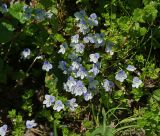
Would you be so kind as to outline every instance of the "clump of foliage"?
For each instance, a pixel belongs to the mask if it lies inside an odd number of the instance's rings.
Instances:
[[[132,135],[160,136],[160,86],[159,81],[160,63],[159,58],[160,36],[159,18],[160,0],[137,0],[133,1],[111,0],[97,0],[93,1],[89,0],[62,0],[58,1],[54,0],[40,0],[32,1],[14,1],[10,2],[4,1],[0,2],[0,87],[0,97],[1,101],[0,108],[0,136],[11,135],[17,136],[28,135],[81,136],[127,136]]]

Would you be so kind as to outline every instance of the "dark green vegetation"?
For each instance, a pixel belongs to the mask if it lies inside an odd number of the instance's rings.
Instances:
[[[56,0],[46,0],[18,1],[12,2],[5,0],[0,3],[0,98],[0,127],[6,123],[8,127],[6,135],[21,136],[25,135],[28,136],[32,135],[47,136],[52,132],[56,136],[160,136],[160,77],[159,73],[160,69],[160,0]],[[70,46],[72,35],[79,34],[81,43],[84,43],[83,38],[89,34],[103,33],[103,37],[104,45],[96,49],[92,43],[85,44],[85,49],[83,53],[78,53],[77,57],[81,57],[81,62],[87,71],[92,68],[92,64],[89,60],[89,55],[95,53],[99,53],[100,57],[99,61],[101,65],[98,75],[95,78],[99,83],[93,93],[93,97],[90,101],[85,101],[83,96],[76,96],[65,90],[63,86],[69,76],[75,76],[74,73],[64,74],[62,70],[58,68],[59,62],[63,60],[67,62],[67,67],[71,66],[72,62],[67,56],[76,50],[69,47],[65,54],[58,53],[61,44],[66,43]],[[98,26],[92,26],[87,34],[82,34],[79,30],[74,14],[84,9],[89,18],[91,13],[96,13],[98,22]],[[65,108],[58,112],[51,107],[47,108],[43,103],[46,94],[55,96],[56,100],[61,100],[64,104]],[[78,106],[75,111],[71,111],[65,104],[70,98],[76,98],[76,102]],[[122,83],[114,78],[119,70],[125,70],[127,77]],[[109,88],[108,92],[103,88],[104,78],[114,82],[114,87]],[[48,61],[53,64],[53,68],[47,72],[41,69],[44,61]],[[31,129],[26,129],[26,120],[32,120],[33,118],[38,125]],[[137,88],[132,86],[133,77],[139,77],[142,82]],[[25,48],[29,48],[31,52],[28,58],[23,57],[22,53]],[[113,43],[112,53],[105,50],[109,43]],[[133,72],[126,70],[128,65],[132,65],[137,69]],[[89,85],[89,81],[84,78],[82,81],[88,90]],[[23,10],[26,5],[33,11]],[[7,3],[7,10],[1,5]],[[48,13],[44,18],[44,12]],[[40,59],[36,56],[43,56]],[[53,16],[49,17],[50,13]]]

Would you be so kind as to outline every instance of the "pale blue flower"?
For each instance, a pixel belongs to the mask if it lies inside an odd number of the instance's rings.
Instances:
[[[74,91],[73,91],[76,96],[78,95],[81,96],[82,94],[87,92],[87,89],[84,85],[82,81],[78,80],[76,86],[74,87]]]
[[[46,93],[45,97],[45,100],[43,102],[44,105],[45,103],[46,107],[50,107],[53,103],[55,101],[55,97],[51,95],[47,95]]]
[[[108,54],[113,55],[114,54],[113,49],[114,43],[110,42],[108,42],[106,47],[105,52],[110,53]]]
[[[75,61],[80,62],[81,60],[81,58],[76,54],[78,53],[73,52],[72,53],[68,55],[68,59],[72,60],[70,61]]]
[[[94,37],[95,37],[95,41],[96,40],[98,44],[102,44],[104,41],[104,35],[102,34],[96,33]]]
[[[85,21],[83,20],[81,21],[76,25],[79,27],[79,31],[83,33],[83,34],[87,34],[85,33],[89,32],[89,27]]]
[[[27,120],[26,123],[26,128],[28,128],[29,129],[37,126],[37,123],[35,123],[35,120]]]
[[[48,72],[49,70],[53,68],[52,64],[50,62],[46,61],[44,61],[42,68],[42,70],[44,70]]]
[[[95,43],[96,41],[95,42],[95,38],[92,34],[88,34],[87,36],[83,38],[83,41],[86,43],[90,43],[88,42],[92,43]]]
[[[66,102],[66,104],[69,108],[71,111],[75,111],[75,110],[78,106],[77,102],[76,104],[76,99],[74,98],[71,99]]]
[[[86,14],[84,10],[74,13],[74,15],[76,18],[76,20],[84,20],[84,19],[86,16]]]
[[[34,18],[38,21],[43,21],[45,19],[46,15],[45,11],[40,9],[35,9],[35,13],[33,14],[35,14]]]
[[[67,82],[65,83],[64,84],[64,89],[68,92],[70,92],[76,96],[81,96],[82,94],[87,92],[87,88],[84,86],[83,82],[79,80],[75,80],[73,77],[69,77]]]
[[[77,34],[71,37],[71,43],[78,43],[79,41],[79,34]]]
[[[4,125],[0,127],[0,136],[5,136],[7,131],[8,126],[5,124]]]
[[[87,72],[84,67],[80,66],[82,67],[79,67],[78,71],[77,71],[75,76],[76,78],[79,77],[82,79],[83,79],[87,76]]]
[[[97,19],[97,15],[94,13],[93,12],[90,16],[90,18],[94,19],[95,21]]]
[[[95,48],[99,48],[99,47],[104,45],[105,43],[104,38],[104,34],[102,32],[101,34],[97,33],[94,35],[95,44],[94,46]]]
[[[23,7],[24,13],[25,20],[26,19],[31,19],[32,15],[33,9],[26,5]]]
[[[98,24],[97,15],[94,13],[92,13],[88,19],[88,21],[91,27],[94,26],[98,26]]]
[[[25,48],[22,52],[21,55],[24,59],[29,58],[29,57],[31,53],[31,52],[29,48]]]
[[[73,61],[70,68],[71,71],[76,71],[80,68],[81,64],[75,61]]]
[[[64,83],[64,88],[66,91],[67,92],[72,92],[72,87],[76,85],[76,81],[73,77],[69,76],[71,77],[68,77],[68,79],[66,83]]]
[[[57,100],[54,105],[53,109],[59,112],[60,111],[63,109],[64,109],[64,105],[61,100]]]
[[[89,43],[89,39],[87,35],[86,37],[83,38],[84,43]]]
[[[99,68],[100,70],[100,63],[97,63],[93,64],[92,70],[91,68],[89,71],[90,73],[91,71],[94,75],[95,76],[100,72]]]
[[[64,54],[65,53],[67,48],[68,48],[68,46],[65,42],[64,44],[60,45],[60,50],[57,52],[60,53]]]
[[[84,85],[82,81],[78,80],[76,83],[76,85],[72,87],[72,89],[71,93],[74,94],[76,95],[74,96],[80,96],[88,91],[87,90],[87,89]]]
[[[132,72],[136,70],[136,68],[132,65],[128,65],[126,69],[129,71],[133,71]]]
[[[3,13],[9,12],[8,11],[8,9],[6,4],[2,4],[0,7],[0,11]]]
[[[139,87],[142,83],[142,79],[141,81],[138,77],[134,77],[132,83],[132,87],[135,88],[139,88]]]
[[[62,72],[65,74],[67,74],[67,66],[66,68],[67,64],[65,61],[59,61],[59,65],[58,68],[59,68],[64,71]]]
[[[127,73],[126,75],[125,71],[121,70],[119,71],[118,71],[115,77],[115,79],[121,82],[123,82],[127,77]]]
[[[89,55],[90,59],[90,62],[97,63],[99,58],[100,58],[100,57],[99,53],[94,53],[96,54],[91,54]]]
[[[86,92],[85,94],[84,92],[84,97],[85,101],[88,101],[93,98],[93,96],[91,92]]]
[[[77,53],[83,53],[84,51],[84,45],[81,43],[77,44],[75,44],[74,49],[75,49]]]
[[[108,92],[114,87],[114,83],[113,82],[106,79],[105,79],[103,83],[102,84],[106,92]]]
[[[97,87],[99,83],[99,82],[92,77],[90,77],[88,78],[89,82],[89,88],[95,90]]]

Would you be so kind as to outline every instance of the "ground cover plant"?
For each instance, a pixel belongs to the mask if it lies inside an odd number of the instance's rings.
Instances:
[[[160,136],[160,31],[160,0],[59,0],[14,0],[10,1],[6,0],[0,1],[0,135],[3,136]]]

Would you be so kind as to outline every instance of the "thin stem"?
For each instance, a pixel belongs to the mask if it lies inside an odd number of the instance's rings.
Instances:
[[[54,119],[54,136],[58,136],[57,131],[56,121]]]
[[[96,126],[99,126],[99,123],[96,117],[96,115],[94,109],[94,105],[92,103],[91,108],[92,106],[92,112],[94,120],[96,124]]]
[[[36,62],[37,58],[38,57],[36,57],[31,64],[27,70],[26,73],[30,72],[29,71],[32,67],[35,62]]]

